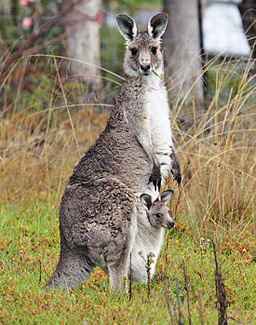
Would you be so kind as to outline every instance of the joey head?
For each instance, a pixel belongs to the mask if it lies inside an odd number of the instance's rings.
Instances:
[[[172,190],[168,190],[163,192],[159,195],[159,197],[154,201],[152,201],[152,197],[150,195],[146,194],[142,194],[140,197],[141,201],[146,209],[148,219],[152,227],[164,227],[170,229],[175,227],[175,224],[169,213],[170,211],[167,205],[169,201],[173,195],[173,191]]]

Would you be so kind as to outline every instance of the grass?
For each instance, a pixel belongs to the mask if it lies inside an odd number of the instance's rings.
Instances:
[[[184,264],[187,274],[192,324],[218,324],[216,304],[214,255],[211,240],[216,242],[218,257],[226,290],[228,307],[229,324],[255,324],[255,196],[255,150],[256,144],[255,129],[255,81],[246,67],[241,74],[237,72],[238,63],[223,62],[218,65],[209,64],[208,71],[211,76],[212,92],[205,108],[195,104],[186,108],[179,99],[174,103],[171,113],[174,137],[183,175],[182,187],[178,188],[170,178],[164,188],[173,188],[176,193],[171,205],[172,216],[176,219],[176,230],[167,231],[157,268],[157,272],[151,284],[151,295],[147,296],[147,285],[132,284],[132,298],[125,290],[120,294],[112,294],[108,288],[108,278],[100,269],[96,269],[92,276],[75,290],[67,292],[47,292],[39,290],[49,278],[57,263],[59,252],[58,210],[63,190],[76,162],[95,140],[105,126],[110,111],[101,104],[89,104],[81,94],[81,85],[65,85],[57,70],[60,61],[49,57],[47,61],[52,60],[51,71],[42,75],[35,66],[31,82],[31,65],[16,66],[7,77],[1,87],[3,94],[1,101],[3,109],[0,131],[0,177],[1,181],[0,240],[1,263],[0,268],[0,318],[3,324],[30,323],[54,324],[58,323],[93,324],[178,324],[179,305],[183,324],[188,324],[187,295],[184,273]],[[104,92],[96,99],[97,103],[103,102]],[[21,83],[18,77],[22,73],[25,77]]]
[[[148,299],[146,285],[133,285],[132,298],[128,300],[128,294],[111,294],[108,289],[107,276],[97,268],[92,276],[75,290],[67,293],[49,292],[43,292],[39,289],[49,277],[56,263],[59,250],[58,221],[55,211],[55,195],[46,198],[40,198],[32,204],[28,200],[18,207],[7,205],[1,210],[1,251],[2,255],[1,276],[1,317],[3,323],[45,323],[49,324],[60,323],[80,323],[85,322],[89,324],[102,323],[110,324],[115,323],[152,323],[167,324],[169,320],[165,294],[170,299],[171,305],[177,314],[175,277],[179,277],[183,319],[186,324],[188,319],[182,267],[185,261],[188,276],[193,324],[200,324],[200,318],[198,298],[199,291],[202,300],[203,317],[206,324],[212,324],[217,323],[217,314],[215,306],[216,299],[215,292],[213,256],[211,245],[194,242],[185,226],[179,226],[179,230],[166,234],[166,241],[158,265],[156,277],[152,283],[151,294]],[[248,324],[253,324],[253,300],[255,296],[253,292],[254,270],[251,253],[252,248],[249,240],[250,232],[249,230],[235,239],[226,237],[224,242],[218,248],[222,270],[228,296],[228,314],[243,323]],[[168,295],[164,293],[163,284],[163,277],[167,280]],[[40,261],[42,265],[42,283],[38,283],[40,276]]]

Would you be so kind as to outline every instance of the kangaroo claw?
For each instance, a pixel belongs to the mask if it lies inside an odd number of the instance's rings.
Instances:
[[[177,183],[179,187],[180,186],[182,178],[181,175],[180,167],[179,162],[176,155],[174,151],[173,152],[171,156],[171,160],[172,158],[173,162],[172,166],[171,171],[173,177],[173,181],[174,179]]]
[[[171,172],[173,176],[173,181],[174,179],[177,183],[179,187],[181,184],[182,177],[181,176],[180,170],[177,171],[177,170],[172,169]]]
[[[152,182],[155,188],[156,191],[158,187],[159,192],[160,191],[161,185],[161,175],[160,168],[153,168],[153,170],[151,176],[150,176],[148,184]]]

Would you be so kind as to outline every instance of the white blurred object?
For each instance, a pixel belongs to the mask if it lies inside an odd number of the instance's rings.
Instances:
[[[216,55],[217,54],[243,56],[250,56],[251,50],[243,29],[241,16],[238,8],[236,4],[232,3],[210,3],[206,8],[204,13],[203,22],[204,46],[206,52]]]

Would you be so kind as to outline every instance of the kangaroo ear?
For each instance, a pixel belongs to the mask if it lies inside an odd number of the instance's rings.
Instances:
[[[161,202],[167,204],[171,198],[173,196],[174,192],[173,190],[167,190],[165,191],[160,194],[161,200]]]
[[[120,14],[116,16],[116,19],[119,30],[123,37],[128,41],[132,41],[137,35],[138,31],[135,21],[130,17],[124,14]]]
[[[150,195],[146,194],[142,194],[140,197],[140,199],[144,207],[148,210],[149,210],[152,204],[152,199]]]
[[[148,28],[147,28],[149,35],[150,35],[157,40],[161,38],[165,31],[168,23],[168,15],[164,13],[160,13],[152,17],[148,24]]]

